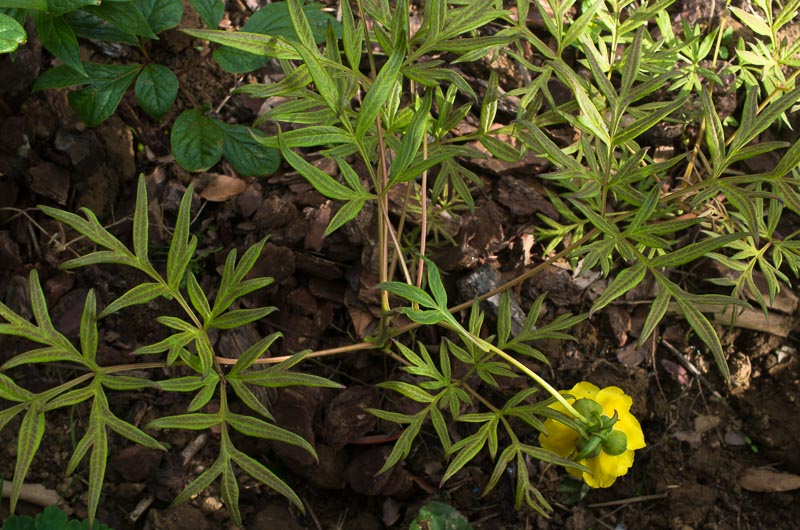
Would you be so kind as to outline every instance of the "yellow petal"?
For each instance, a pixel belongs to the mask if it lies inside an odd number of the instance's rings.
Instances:
[[[585,398],[594,399],[600,389],[595,385],[586,381],[577,383],[571,390],[561,393],[566,393],[574,396],[575,400]]]
[[[548,419],[543,423],[548,434],[540,433],[539,438],[539,442],[542,448],[553,452],[562,457],[567,458],[575,452],[578,435],[575,431],[563,424],[552,419]]]
[[[583,478],[590,487],[597,488],[606,488],[612,486],[617,477],[625,475],[633,463],[634,457],[634,452],[630,450],[616,456],[611,456],[601,451],[600,455],[594,458],[584,460],[581,463],[591,470],[593,474],[584,473]]]
[[[599,391],[595,399],[603,408],[605,415],[612,417],[615,411],[620,416],[628,412],[632,404],[632,398],[628,396],[618,387],[607,387]]]
[[[642,429],[638,420],[632,414],[628,413],[626,414],[621,414],[618,421],[614,426],[614,430],[619,430],[625,433],[627,440],[627,450],[633,450],[640,449],[646,446]]]

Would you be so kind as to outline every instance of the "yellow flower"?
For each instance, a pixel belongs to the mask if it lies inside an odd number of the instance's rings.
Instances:
[[[577,461],[588,468],[592,473],[569,469],[570,474],[584,479],[589,486],[595,488],[611,487],[617,477],[625,475],[633,463],[635,450],[646,446],[640,423],[629,411],[633,400],[619,388],[614,386],[601,389],[589,382],[579,382],[570,390],[560,392],[573,396],[567,399],[570,404],[585,398],[598,404],[602,409],[602,416],[613,419],[616,415],[617,421],[613,424],[612,431],[618,431],[624,434],[627,442],[625,449],[615,456],[605,451],[610,447],[602,444],[591,455]],[[539,441],[542,447],[563,457],[572,459],[579,456],[581,441],[579,434],[569,427],[553,419],[547,419],[544,423],[546,433],[539,434]],[[564,406],[556,402],[549,407],[569,415]],[[622,438],[619,434],[615,434],[616,439]],[[603,434],[608,435],[607,429]]]

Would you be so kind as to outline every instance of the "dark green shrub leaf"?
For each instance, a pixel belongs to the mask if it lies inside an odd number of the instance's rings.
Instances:
[[[58,89],[78,85],[89,84],[92,80],[88,76],[81,73],[66,65],[61,65],[54,68],[49,69],[37,78],[33,88],[34,91],[52,89]]]
[[[264,147],[256,138],[266,138],[263,133],[245,126],[228,124],[220,121],[214,121],[223,133],[223,152],[226,158],[232,165],[237,173],[243,176],[263,176],[273,174],[278,168],[280,164],[280,152],[274,148]]]
[[[81,118],[88,126],[93,127],[110,117],[116,109],[125,92],[134,80],[141,67],[137,64],[125,65],[107,65],[88,63],[84,65],[91,79],[90,85],[69,94],[68,99]]]
[[[130,2],[102,2],[99,6],[86,6],[85,11],[97,16],[113,25],[118,29],[126,33],[150,39],[157,37],[152,30],[148,21],[136,5]]]
[[[136,36],[122,29],[94,14],[82,9],[71,11],[64,17],[73,29],[78,37],[103,41],[124,43],[134,46],[138,44],[138,40]],[[99,2],[95,2],[91,5],[99,5]]]
[[[183,4],[181,0],[135,0],[135,4],[146,19],[153,33],[157,34],[168,29],[176,27],[180,22],[183,15]]]
[[[210,28],[217,28],[224,15],[224,4],[223,0],[190,0],[193,7],[198,13],[205,24]]]
[[[138,103],[148,115],[158,120],[162,119],[176,99],[179,83],[178,79],[170,69],[158,64],[149,64],[140,72],[135,85],[135,92]]]
[[[298,40],[290,19],[286,2],[281,1],[268,4],[253,13],[240,31],[273,36],[279,36],[291,41]],[[224,46],[214,51],[213,57],[224,70],[234,73],[245,73],[267,65],[268,59],[230,47]],[[341,37],[341,26],[334,17],[321,10],[324,5],[317,3],[309,3],[303,7],[315,40],[318,44],[324,42],[326,29],[329,23],[333,26],[337,37]]]
[[[77,39],[74,31],[63,17],[40,12],[34,12],[33,17],[38,35],[43,45],[47,50],[66,64],[84,76],[88,75],[81,61],[79,51]]]
[[[181,166],[190,171],[203,171],[218,163],[223,153],[223,136],[222,131],[212,119],[206,117],[197,109],[191,109],[183,112],[175,121],[171,135],[171,149],[176,159]]]
[[[27,36],[23,27],[14,19],[4,14],[0,13],[0,53],[9,53],[15,51],[18,47],[18,45],[26,42]]]
[[[93,5],[95,6],[100,5],[100,0],[45,0],[36,0],[37,2],[46,3],[46,7],[44,9],[49,13],[55,15],[63,15],[76,10],[84,6]],[[27,0],[22,0],[23,4]]]
[[[33,9],[36,10],[47,10],[48,8],[46,0],[3,0],[0,3],[0,7],[5,8]]]

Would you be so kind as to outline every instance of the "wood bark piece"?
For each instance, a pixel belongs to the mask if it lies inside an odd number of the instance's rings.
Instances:
[[[60,504],[64,502],[56,491],[47,488],[40,484],[23,484],[20,492],[19,499],[23,501],[43,507]],[[3,481],[2,488],[2,497],[10,497],[11,493],[11,480]]]

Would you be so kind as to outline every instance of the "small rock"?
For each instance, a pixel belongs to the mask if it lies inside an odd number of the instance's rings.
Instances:
[[[160,530],[211,530],[211,525],[201,511],[197,508],[189,504],[183,504],[172,509],[160,510],[151,509],[148,513],[148,520],[153,528]]]
[[[305,526],[299,523],[289,510],[288,505],[284,502],[276,502],[268,505],[257,513],[250,524],[246,525],[249,530],[306,530]]]

